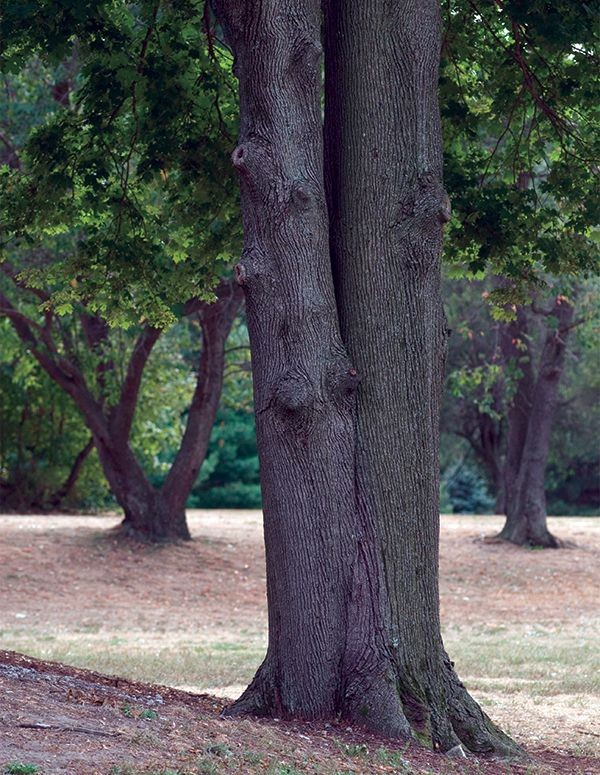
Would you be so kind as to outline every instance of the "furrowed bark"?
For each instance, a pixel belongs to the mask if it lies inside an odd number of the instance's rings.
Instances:
[[[559,296],[554,303],[553,314],[557,324],[556,329],[548,329],[540,358],[537,377],[531,388],[526,424],[517,474],[513,481],[512,490],[507,500],[507,519],[499,537],[517,544],[553,548],[557,548],[561,543],[548,531],[545,489],[545,472],[549,450],[552,427],[558,396],[560,380],[563,373],[567,342],[575,309],[565,298]]]
[[[253,365],[254,393],[263,498],[269,625],[268,653],[252,684],[229,711],[309,718],[332,717],[338,711],[347,616],[355,543],[353,396],[357,379],[340,340],[328,249],[328,229],[323,180],[320,93],[320,4],[317,0],[257,1],[221,0],[214,5],[235,54],[235,71],[239,79],[241,114],[240,139],[231,159],[240,176],[246,247],[236,273],[245,293]]]
[[[326,15],[326,162],[333,271],[343,339],[361,377],[357,400],[357,481],[364,533],[378,543],[383,562],[373,586],[384,590],[386,615],[384,644],[375,644],[381,653],[372,659],[371,691],[386,698],[384,713],[375,717],[372,726],[386,732],[402,714],[422,741],[446,751],[462,741],[470,750],[507,753],[518,748],[489,721],[459,682],[443,649],[440,631],[438,583],[439,412],[447,333],[440,292],[442,227],[449,218],[449,201],[442,184],[441,136],[437,92],[440,33],[439,4],[434,0],[396,2],[329,0]],[[399,703],[389,702],[391,685]],[[353,663],[343,666],[352,678]],[[354,717],[353,704],[345,710]],[[368,708],[362,710],[368,724]]]

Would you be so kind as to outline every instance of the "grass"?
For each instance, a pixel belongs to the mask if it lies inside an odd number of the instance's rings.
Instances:
[[[524,691],[534,698],[562,695],[600,694],[600,651],[597,646],[600,635],[600,626],[590,631],[590,624],[586,623],[585,628],[568,625],[555,630],[532,626],[511,624],[504,627],[454,627],[445,629],[444,637],[446,646],[456,664],[459,674],[470,689],[507,694]]]
[[[147,632],[54,633],[50,641],[49,634],[37,629],[25,630],[21,629],[0,631],[1,648],[22,652],[38,658],[56,661],[109,674],[116,674],[135,680],[170,685],[182,685],[199,688],[245,684],[250,681],[265,653],[263,633],[241,634],[239,642],[224,642],[219,639],[206,643],[194,644],[186,633],[184,638],[170,633],[154,634],[149,638]]]
[[[0,633],[3,648],[19,651],[40,658],[59,661],[109,674],[117,674],[136,680],[171,685],[182,685],[199,689],[247,684],[264,656],[263,633],[241,634],[239,641],[190,642],[188,634],[183,638],[167,633],[155,635],[149,640],[145,632],[113,633],[56,633],[51,636],[38,629],[26,630],[21,628]],[[585,628],[568,625],[556,630],[528,625],[511,624],[504,627],[465,626],[445,628],[444,637],[446,646],[457,666],[458,672],[471,690],[507,694],[525,691],[533,697],[541,698],[556,695],[600,694],[600,626],[591,631],[587,622]]]

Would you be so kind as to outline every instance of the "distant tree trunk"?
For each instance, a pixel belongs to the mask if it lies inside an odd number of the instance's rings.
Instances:
[[[474,453],[484,469],[489,483],[496,496],[495,514],[503,514],[505,506],[502,457],[503,423],[494,417],[475,408],[475,426],[461,432],[458,434],[468,441]]]
[[[520,545],[531,545],[554,548],[560,545],[557,539],[548,531],[545,492],[545,473],[555,410],[558,398],[559,383],[563,372],[567,341],[573,318],[574,308],[563,296],[556,299],[552,314],[556,322],[556,328],[548,328],[538,368],[537,377],[534,381],[530,360],[526,365],[509,416],[509,446],[507,452],[505,476],[507,520],[499,537]]]
[[[269,650],[251,685],[228,711],[304,718],[343,717],[387,735],[406,738],[414,732],[427,744],[447,751],[461,741],[475,751],[516,751],[515,746],[487,718],[459,682],[441,644],[437,580],[439,407],[446,331],[439,291],[442,223],[449,218],[447,197],[442,189],[439,115],[436,100],[440,26],[438,3],[329,2],[326,9],[326,122],[329,214],[324,198],[320,78],[321,3],[316,0],[219,0],[214,4],[233,50],[240,85],[241,133],[232,160],[240,175],[246,246],[236,273],[245,291],[253,364],[256,415],[264,509],[269,625]],[[348,359],[337,328],[340,317],[343,337],[361,368],[357,418],[353,411],[358,374]],[[328,250],[328,216],[332,226],[330,254]]]
[[[50,496],[49,501],[50,507],[55,509],[60,507],[62,503],[72,491],[79,477],[84,464],[94,447],[93,438],[90,438],[84,447],[80,451],[76,457],[69,473],[66,479],[60,488]]]

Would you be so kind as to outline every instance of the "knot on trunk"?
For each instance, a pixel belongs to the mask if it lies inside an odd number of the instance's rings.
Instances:
[[[269,275],[268,268],[268,262],[262,250],[256,246],[251,246],[243,250],[240,260],[234,267],[235,278],[238,285],[242,287],[247,292],[260,283],[261,278],[265,278]]]
[[[335,403],[343,409],[348,409],[352,404],[357,390],[361,380],[357,370],[345,359],[340,363],[336,363],[329,371],[327,378],[327,387]]]
[[[238,171],[242,172],[247,169],[246,153],[246,149],[244,145],[240,143],[234,150],[231,156],[231,160],[233,165]]]
[[[296,74],[304,83],[308,75],[313,77],[320,73],[320,64],[323,52],[322,46],[319,40],[306,35],[301,35],[294,43],[290,51],[289,64],[289,70],[292,75]]]
[[[292,210],[295,210],[301,212],[308,210],[313,199],[311,192],[307,184],[300,180],[292,181],[290,188],[289,201]]]
[[[246,285],[246,271],[244,266],[240,261],[234,268],[235,277],[238,284],[242,287]]]
[[[318,388],[301,368],[289,371],[280,378],[276,386],[271,403],[284,427],[285,432],[291,431],[298,435],[307,436],[312,432],[323,405],[322,397]]]
[[[449,196],[443,187],[442,182],[432,175],[424,175],[416,181],[412,188],[407,191],[400,201],[397,209],[395,226],[404,229],[412,227],[421,230],[429,225],[433,227],[438,227],[448,222],[451,216],[451,205]]]

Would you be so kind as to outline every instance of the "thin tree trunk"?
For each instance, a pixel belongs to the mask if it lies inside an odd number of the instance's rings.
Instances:
[[[254,394],[263,499],[269,626],[268,653],[252,684],[228,712],[248,712],[309,718],[333,716],[339,707],[341,686],[339,666],[343,658],[352,560],[355,544],[353,395],[357,379],[340,340],[328,248],[328,231],[322,167],[322,135],[320,99],[320,4],[318,0],[265,0],[245,3],[225,0],[216,7],[236,56],[235,69],[240,81],[241,124],[240,137],[232,158],[240,176],[246,247],[236,273],[245,291],[253,368]]]
[[[332,262],[343,338],[360,376],[357,415],[357,481],[363,533],[382,553],[383,565],[369,567],[372,588],[384,590],[386,615],[384,642],[371,642],[378,653],[370,655],[362,685],[368,687],[367,698],[380,698],[380,707],[363,704],[363,715],[374,714],[374,727],[387,731],[404,717],[422,740],[445,751],[462,741],[471,751],[515,751],[515,745],[493,725],[459,682],[444,651],[440,631],[438,579],[439,418],[447,332],[440,291],[442,226],[450,217],[448,196],[443,189],[441,135],[437,90],[440,38],[439,4],[434,0],[419,3],[329,0],[326,21],[326,112],[325,125]],[[344,670],[353,675],[365,651],[347,651]],[[355,568],[364,562],[358,553]]]
[[[523,434],[522,425],[526,425],[519,458],[517,474],[511,468],[507,474],[511,489],[507,489],[507,520],[499,536],[518,545],[532,545],[553,548],[559,547],[559,541],[548,531],[545,492],[545,473],[555,410],[558,398],[559,383],[563,372],[567,340],[574,312],[572,305],[563,297],[558,297],[554,306],[553,315],[557,322],[557,327],[547,331],[538,369],[538,375],[531,391],[527,417],[518,416],[519,432]],[[507,469],[510,462],[507,454]]]
[[[86,444],[77,455],[69,473],[66,479],[60,488],[49,497],[49,502],[52,508],[58,508],[64,500],[71,492],[75,485],[78,479],[84,464],[94,447],[94,441],[91,437]]]

